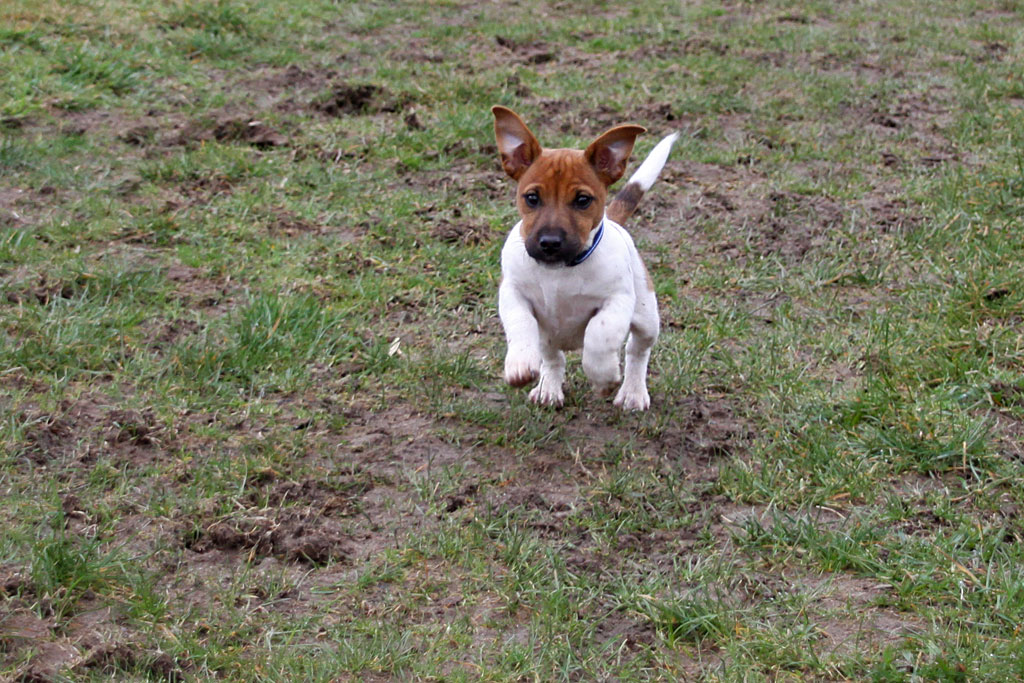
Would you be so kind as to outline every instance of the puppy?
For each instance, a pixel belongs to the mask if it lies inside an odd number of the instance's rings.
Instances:
[[[499,312],[508,343],[503,373],[506,382],[516,387],[538,381],[528,396],[535,403],[560,407],[564,399],[565,351],[582,348],[583,370],[595,389],[605,397],[619,387],[613,403],[625,410],[645,410],[651,405],[646,383],[648,359],[659,332],[659,318],[653,284],[628,233],[621,226],[659,175],[678,134],[669,135],[658,144],[620,192],[608,203],[608,188],[622,176],[637,136],[646,130],[636,125],[619,125],[605,132],[583,150],[543,149],[519,116],[505,106],[492,107],[498,150],[504,170],[517,184],[517,204],[521,220],[512,228],[501,253],[502,279],[499,291]],[[627,337],[624,376],[620,373],[619,350]]]

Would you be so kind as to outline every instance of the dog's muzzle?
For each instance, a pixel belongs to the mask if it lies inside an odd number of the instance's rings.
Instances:
[[[579,253],[581,245],[577,239],[570,236],[564,229],[555,227],[544,227],[534,232],[526,241],[526,251],[534,259],[543,263],[553,264],[560,263],[568,264],[572,263]]]

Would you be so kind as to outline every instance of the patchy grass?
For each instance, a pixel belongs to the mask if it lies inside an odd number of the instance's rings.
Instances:
[[[730,3],[595,5],[585,21],[538,4],[264,2],[74,3],[16,0],[0,10],[0,524],[0,676],[38,680],[182,679],[275,680],[1017,679],[1021,677],[1024,352],[1022,33],[1024,14],[1016,2]],[[651,412],[625,416],[591,393],[572,357],[564,409],[541,409],[499,382],[503,345],[495,308],[500,241],[513,219],[510,184],[496,162],[488,107],[514,106],[548,146],[580,145],[618,122],[648,126],[637,157],[671,129],[683,133],[663,175],[630,223],[657,286],[664,329],[651,361]]]

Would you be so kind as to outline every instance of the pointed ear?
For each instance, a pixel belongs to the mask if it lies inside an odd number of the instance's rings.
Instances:
[[[497,143],[503,167],[507,174],[517,181],[529,166],[541,154],[541,147],[537,140],[515,112],[505,107],[499,106],[493,106],[492,111],[495,118],[494,126]]]
[[[595,170],[600,178],[606,185],[610,185],[619,179],[623,174],[629,157],[632,151],[636,137],[647,130],[643,127],[632,125],[622,125],[612,128],[604,133],[588,146],[585,152],[585,157]]]

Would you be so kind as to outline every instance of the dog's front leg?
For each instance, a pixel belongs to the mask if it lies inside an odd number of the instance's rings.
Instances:
[[[538,324],[529,303],[515,288],[508,279],[504,279],[499,288],[499,314],[506,335],[507,347],[504,369],[504,379],[511,386],[522,387],[537,379],[540,373],[541,363],[540,344]]]
[[[604,305],[589,321],[585,330],[582,358],[584,372],[598,393],[603,396],[610,396],[621,380],[619,357],[619,351],[627,335],[633,307],[633,299],[630,295],[610,298]]]

